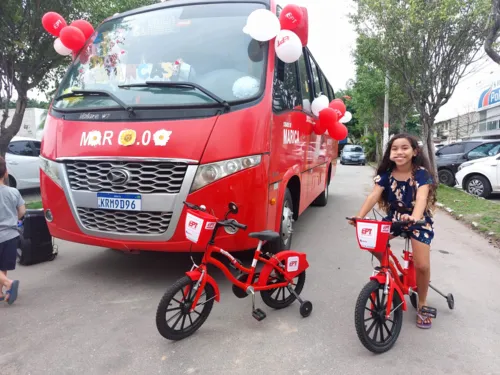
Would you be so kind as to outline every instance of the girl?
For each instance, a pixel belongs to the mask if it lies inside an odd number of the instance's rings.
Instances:
[[[426,305],[426,300],[430,276],[430,244],[434,236],[432,216],[436,200],[436,185],[430,173],[431,169],[429,161],[423,155],[416,138],[407,134],[399,134],[390,139],[382,161],[377,170],[374,189],[366,199],[357,216],[359,218],[364,218],[377,203],[387,214],[386,220],[401,220],[414,222],[425,219],[427,225],[421,226],[413,225],[409,227],[415,267],[419,301],[417,313],[417,327],[422,328],[431,328],[431,318],[421,311],[421,307]],[[408,207],[408,214],[402,214],[398,206]],[[374,254],[380,261],[380,254]],[[354,226],[354,222],[349,222]]]

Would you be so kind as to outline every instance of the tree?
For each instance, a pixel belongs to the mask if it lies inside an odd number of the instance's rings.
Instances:
[[[354,142],[359,142],[363,135],[363,129],[357,120],[356,109],[353,103],[353,97],[354,93],[352,88],[348,88],[343,90],[337,90],[334,97],[339,98],[343,100],[346,106],[346,111],[348,111],[352,114],[352,118],[350,122],[343,124],[348,128],[349,134],[349,138]]]
[[[384,121],[383,120],[384,111],[385,81],[385,75],[383,71],[373,64],[370,60],[370,56],[364,56],[364,49],[357,49],[354,55],[356,66],[356,79],[353,83],[353,106],[355,109],[355,117],[364,136],[371,135],[370,142],[375,142],[377,152],[372,155],[379,157],[382,145],[382,139],[380,136],[383,132]],[[389,116],[389,123],[391,124],[390,133],[394,134],[406,130],[407,119],[411,117],[415,109],[414,105],[399,85],[398,80],[392,80],[389,89],[390,105]]]
[[[57,54],[53,47],[54,38],[43,29],[41,19],[46,12],[53,11],[62,15],[68,24],[73,20],[84,18],[91,22],[95,27],[106,18],[115,13],[158,2],[154,0],[122,0],[118,1],[86,0],[1,0],[0,5],[0,100],[3,112],[0,122],[0,155],[4,157],[8,145],[13,136],[19,131],[28,102],[27,91],[37,88],[44,92],[48,87],[49,83],[57,81],[70,60]],[[15,110],[10,126],[7,127],[8,109],[14,90],[17,94]]]
[[[500,54],[495,50],[494,45],[500,35],[500,0],[492,0],[491,19],[489,26],[489,31],[485,43],[485,50],[489,57],[498,64],[500,64]]]
[[[397,82],[411,100],[419,114],[419,121],[422,127],[422,140],[424,144],[424,151],[435,166],[432,128],[439,109],[449,101],[459,81],[466,73],[468,67],[474,62],[486,35],[484,26],[487,22],[490,8],[487,0],[356,0],[358,7],[358,13],[351,15],[351,20],[359,34],[358,49],[363,56],[381,70],[390,72],[391,80]]]

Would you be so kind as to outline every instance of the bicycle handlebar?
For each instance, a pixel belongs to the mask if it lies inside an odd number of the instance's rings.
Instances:
[[[415,222],[409,221],[397,221],[391,222],[391,224],[402,225],[400,226],[417,225],[426,225],[426,221],[424,220],[419,220]],[[346,219],[352,221],[356,222],[358,220],[362,220],[364,219],[353,217],[346,217]]]
[[[218,221],[217,223],[221,226],[227,227],[238,228],[244,230],[248,229],[247,228],[247,225],[241,224],[236,221],[237,220],[231,219],[227,219],[229,220]]]
[[[242,224],[238,222],[234,219],[228,219],[220,221],[216,222],[220,226],[227,227],[231,227],[234,229],[238,228],[243,230],[247,230],[247,225]],[[184,204],[191,209],[205,212],[206,208],[202,205],[203,206],[198,206],[194,204],[187,202],[184,201]]]

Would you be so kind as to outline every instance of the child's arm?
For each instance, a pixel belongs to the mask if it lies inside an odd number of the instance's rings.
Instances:
[[[20,219],[25,215],[26,211],[25,202],[21,194],[18,190],[16,190],[17,194],[17,200],[16,204],[18,216],[18,219]]]
[[[24,216],[26,212],[26,208],[24,204],[22,205],[17,207],[18,219],[20,219]]]
[[[374,187],[373,191],[369,194],[361,208],[357,216],[357,217],[362,218],[363,218],[372,210],[376,203],[380,200],[382,193],[385,189],[383,187],[377,184]]]

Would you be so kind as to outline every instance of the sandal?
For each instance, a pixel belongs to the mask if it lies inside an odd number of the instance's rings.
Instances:
[[[424,329],[428,329],[431,328],[432,324],[431,318],[428,314],[424,313],[419,309],[417,312],[417,320],[416,324],[418,328]],[[419,321],[420,319],[420,323]]]
[[[14,280],[12,283],[11,289],[6,291],[6,295],[10,296],[9,297],[7,300],[7,302],[10,306],[11,305],[16,301],[18,294],[19,281],[18,280]]]

